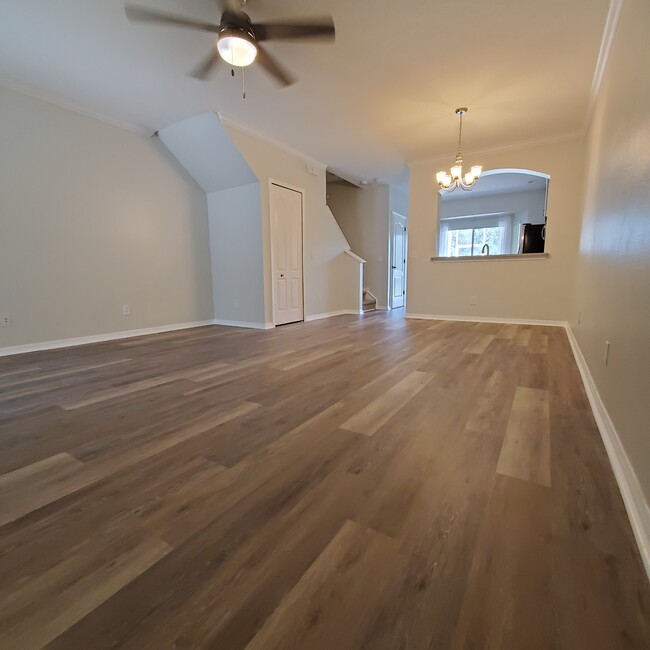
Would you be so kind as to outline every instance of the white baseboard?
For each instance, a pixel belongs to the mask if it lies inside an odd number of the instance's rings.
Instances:
[[[639,482],[612,421],[600,396],[590,371],[571,328],[567,322],[566,329],[567,335],[598,427],[618,484],[647,575],[650,579],[650,507],[645,499]]]
[[[107,333],[82,337],[78,337],[5,347],[0,347],[0,357],[5,356],[70,347],[121,339],[185,329],[201,327],[215,324],[216,323],[212,320],[166,325],[147,328]]]
[[[439,315],[410,313],[406,313],[404,317],[412,319],[442,320],[449,321],[480,322],[488,323],[507,324],[532,325],[541,326],[566,327],[566,321],[526,319],[499,318],[493,317],[466,316],[450,315]]]
[[[270,329],[274,327],[274,323],[248,322],[239,321],[220,319],[216,319],[211,323],[218,325],[233,327],[247,328],[252,329]]]
[[[342,315],[358,315],[363,314],[363,311],[357,310],[353,310],[343,309],[345,310],[340,310],[310,315],[305,316],[305,322],[308,322],[327,318]]]

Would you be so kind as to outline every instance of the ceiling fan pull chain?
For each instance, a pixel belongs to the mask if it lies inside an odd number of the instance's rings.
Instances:
[[[245,78],[245,68],[243,67],[241,68],[242,76],[242,96],[244,100],[246,97]]]

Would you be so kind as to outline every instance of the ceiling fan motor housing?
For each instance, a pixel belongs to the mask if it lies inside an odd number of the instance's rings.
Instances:
[[[220,25],[220,29],[217,39],[217,48],[221,57],[229,64],[241,67],[249,65],[255,60],[257,53],[256,39],[250,19],[246,14],[227,11],[223,14]]]
[[[228,30],[240,31],[246,33],[254,40],[255,36],[252,25],[252,22],[249,16],[243,12],[234,12],[227,10],[223,12],[220,23],[221,30]]]

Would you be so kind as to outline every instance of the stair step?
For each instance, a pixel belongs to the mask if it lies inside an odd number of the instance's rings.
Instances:
[[[368,290],[363,290],[362,299],[362,309],[364,313],[366,312],[375,311],[377,303],[375,298]]]

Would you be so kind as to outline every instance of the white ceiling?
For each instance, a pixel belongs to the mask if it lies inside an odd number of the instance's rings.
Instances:
[[[120,0],[0,0],[0,79],[57,95],[85,110],[154,131],[193,115],[216,110],[246,127],[357,178],[395,182],[404,179],[405,163],[455,153],[457,119],[452,111],[461,104],[471,108],[465,119],[464,140],[466,152],[582,131],[610,0],[347,0],[249,0],[246,10],[254,20],[294,18],[333,14],[337,30],[336,44],[269,43],[268,47],[300,80],[293,86],[282,90],[254,65],[247,71],[247,99],[242,99],[240,84],[224,65],[209,83],[185,76],[213,45],[210,33],[128,23]],[[141,4],[218,22],[219,11],[214,0],[137,0]]]
[[[547,179],[538,175],[518,172],[499,172],[497,173],[488,173],[481,176],[476,182],[471,191],[471,196],[461,190],[457,189],[452,192],[447,192],[440,189],[440,194],[443,201],[453,201],[465,199],[469,197],[474,198],[499,194],[505,194],[545,190]]]
[[[161,140],[188,172],[199,184],[206,193],[240,186],[257,182],[257,178],[232,140],[215,113],[207,113],[182,120],[160,130],[159,135]]]

